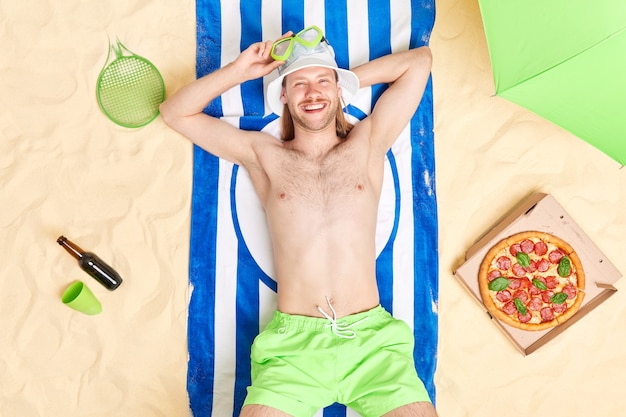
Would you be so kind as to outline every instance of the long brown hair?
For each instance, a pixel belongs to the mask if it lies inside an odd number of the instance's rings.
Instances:
[[[336,133],[339,138],[345,139],[354,126],[354,125],[348,122],[343,111],[343,97],[339,98],[335,114],[336,128]],[[281,141],[290,141],[294,139],[295,135],[295,131],[293,119],[286,103],[283,107],[281,126]],[[338,81],[338,75],[336,71],[335,72],[336,81]],[[285,85],[286,76],[283,80],[283,88]]]

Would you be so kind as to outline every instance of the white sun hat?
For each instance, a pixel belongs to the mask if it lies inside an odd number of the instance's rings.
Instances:
[[[287,60],[285,64],[278,68],[278,77],[269,83],[267,88],[266,99],[271,111],[281,117],[283,109],[283,103],[280,98],[282,91],[282,85],[284,77],[291,73],[307,67],[324,67],[334,69],[338,75],[338,83],[342,89],[342,97],[344,105],[348,105],[359,89],[359,80],[356,74],[348,70],[339,68],[334,58],[334,51],[330,45],[323,39],[318,45],[313,48],[307,48],[298,44],[294,45],[294,50],[291,56]]]

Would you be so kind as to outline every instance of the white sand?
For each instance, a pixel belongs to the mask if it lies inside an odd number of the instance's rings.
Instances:
[[[192,171],[192,147],[158,120],[137,131],[117,127],[102,115],[95,100],[95,81],[106,57],[107,36],[118,36],[129,48],[151,60],[160,70],[170,93],[195,78],[195,1],[152,2],[147,0],[117,0],[108,2],[4,0],[0,3],[0,184],[0,229],[0,416],[12,417],[189,416],[186,382],[187,274]],[[596,149],[524,109],[494,96],[491,69],[476,1],[439,0],[433,37],[437,182],[440,224],[440,336],[437,373],[438,407],[441,416],[619,416],[626,407],[626,396],[622,395],[626,372],[626,309],[624,280],[618,281],[618,293],[566,332],[530,356],[524,358],[495,327],[452,275],[470,244],[507,211],[534,190],[553,194],[621,271],[626,271],[626,169]],[[118,290],[109,292],[81,272],[55,241],[61,233],[115,265],[126,280]],[[84,279],[103,303],[104,313],[92,318],[69,310],[60,303],[61,290],[75,279]]]

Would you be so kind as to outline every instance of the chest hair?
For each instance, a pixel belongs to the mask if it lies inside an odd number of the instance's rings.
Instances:
[[[278,181],[274,185],[280,199],[295,202],[300,202],[317,206],[326,206],[334,202],[349,198],[365,189],[367,176],[366,177],[365,160],[357,153],[353,152],[353,146],[338,146],[322,157],[318,158],[311,158],[298,152],[290,151],[286,152],[278,168],[277,177]]]

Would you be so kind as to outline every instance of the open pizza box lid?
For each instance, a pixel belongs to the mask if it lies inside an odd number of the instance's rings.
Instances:
[[[521,203],[509,213],[467,250],[464,263],[453,274],[462,283],[487,313],[491,317],[483,303],[478,284],[478,273],[482,260],[490,248],[501,240],[516,233],[526,231],[540,231],[553,234],[568,242],[578,254],[586,275],[585,297],[580,309],[575,315],[564,323],[553,328],[540,331],[527,331],[512,327],[492,317],[493,321],[525,356],[532,353],[579,320],[617,291],[613,284],[623,276],[574,221],[559,203],[551,195],[543,193],[535,193]]]

